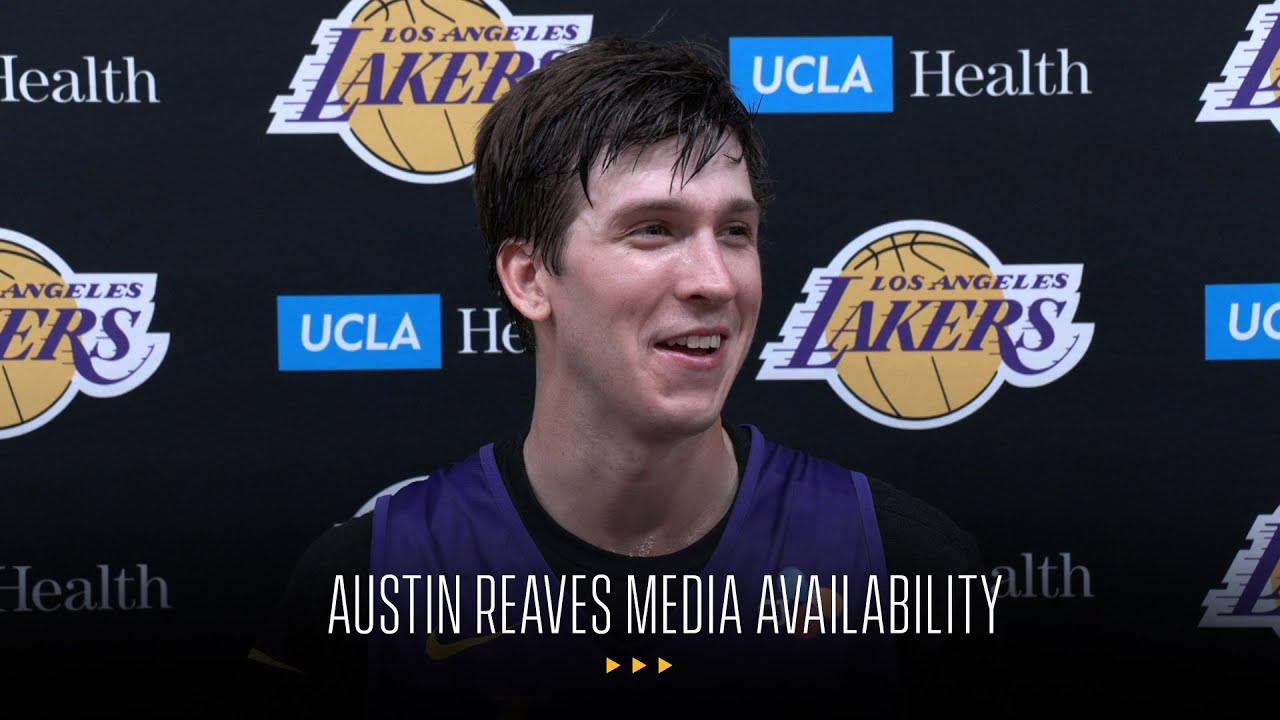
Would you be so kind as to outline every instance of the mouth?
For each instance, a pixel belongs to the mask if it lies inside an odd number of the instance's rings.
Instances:
[[[718,353],[725,336],[718,334],[709,334],[707,335],[688,335],[670,339],[657,344],[661,348],[687,356],[699,357],[713,355]]]

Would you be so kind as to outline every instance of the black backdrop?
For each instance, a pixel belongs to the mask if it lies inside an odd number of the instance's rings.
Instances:
[[[1280,650],[1279,629],[1199,627],[1206,593],[1219,588],[1254,519],[1277,509],[1277,364],[1204,360],[1205,285],[1280,282],[1270,163],[1280,155],[1280,133],[1266,121],[1196,123],[1205,86],[1216,82],[1257,6],[1256,2],[759,2],[673,3],[656,36],[701,38],[727,51],[730,36],[893,36],[893,112],[761,115],[778,194],[766,227],[764,307],[755,344],[725,412],[779,440],[887,479],[938,506],[975,534],[989,566],[1011,566],[1024,584],[1024,555],[1077,565],[1073,598],[1005,598],[997,608],[1009,626],[1015,676],[991,678],[993,700],[1033,687],[1055,702],[1150,667],[1170,686],[1224,693]],[[267,134],[272,103],[289,88],[321,21],[339,17],[341,0],[169,3],[51,1],[0,5],[0,56],[12,56],[13,73],[85,68],[85,57],[147,71],[137,103],[0,101],[0,227],[37,239],[78,273],[155,273],[153,332],[170,334],[170,349],[149,380],[117,398],[77,397],[44,426],[0,440],[0,654],[9,666],[91,678],[106,670],[130,670],[143,690],[161,670],[174,670],[213,693],[240,660],[305,544],[391,483],[421,474],[515,428],[530,411],[532,370],[527,359],[508,352],[462,354],[464,309],[497,306],[486,284],[468,180],[418,185],[378,172],[333,135]],[[927,431],[894,429],[859,415],[822,382],[757,381],[763,344],[774,342],[807,277],[863,231],[905,218],[945,222],[978,237],[1005,263],[1075,263],[1084,266],[1075,321],[1094,324],[1093,342],[1074,370],[1042,388],[1004,387],[970,417]],[[440,370],[298,373],[277,369],[276,298],[288,295],[372,295],[440,294],[442,361]],[[1060,47],[1087,67],[1089,94],[915,98],[914,51],[954,50],[953,63],[1017,63],[1020,48],[1053,56]],[[31,582],[97,578],[100,566],[163,578],[170,608],[17,612],[19,566]],[[515,15],[591,15],[594,34],[643,32],[669,8],[661,3],[509,0]]]

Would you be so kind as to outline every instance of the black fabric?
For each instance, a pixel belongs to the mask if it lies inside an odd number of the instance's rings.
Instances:
[[[558,575],[576,574],[622,576],[629,574],[698,574],[710,559],[727,525],[730,513],[726,513],[712,530],[689,546],[671,554],[649,557],[633,557],[602,550],[578,538],[555,522],[537,500],[525,467],[522,450],[526,433],[495,444],[494,452],[499,471],[520,517],[543,556]],[[750,449],[750,432],[746,428],[726,426],[737,462],[739,485],[742,479]]]
[[[606,599],[612,617],[624,617],[626,613],[624,588],[626,576],[699,575],[711,558],[732,514],[728,511],[711,530],[687,547],[670,554],[644,557],[622,555],[601,549],[577,537],[558,524],[538,502],[524,463],[523,450],[526,431],[516,437],[495,443],[494,455],[501,476],[520,517],[543,557],[556,575],[607,575],[614,590]],[[609,634],[602,639],[606,645],[621,652],[639,653],[647,645],[658,639],[650,634],[627,634],[625,623],[614,623]],[[735,455],[740,487],[750,450],[751,435],[747,428],[725,424]]]

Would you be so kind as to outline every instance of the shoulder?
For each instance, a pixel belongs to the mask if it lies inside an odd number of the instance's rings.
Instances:
[[[886,556],[886,563],[891,573],[908,575],[939,574],[957,575],[964,574],[985,574],[977,542],[971,533],[963,529],[942,511],[930,504],[878,478],[869,478],[869,484]]]
[[[312,646],[326,630],[336,577],[367,576],[370,572],[370,556],[373,522],[372,514],[363,514],[327,528],[313,539],[295,563],[263,634],[257,641],[258,648],[282,663],[306,670],[307,653],[298,653],[298,649],[315,650]]]
[[[365,513],[326,529],[312,541],[301,557],[295,569],[291,583],[305,581],[310,575],[326,576],[331,587],[334,574],[367,574],[373,520],[373,513]]]
[[[975,537],[936,507],[884,481],[873,478],[869,480],[889,574],[908,577],[983,576],[983,582],[956,586],[957,600],[951,599],[952,585],[948,580],[930,585],[923,599],[912,599],[918,612],[923,607],[954,615],[957,622],[964,616],[965,627],[976,628],[975,632],[933,635],[918,631],[896,636],[896,644],[912,717],[924,717],[939,711],[946,715],[957,704],[986,702],[985,690],[1009,672],[999,629],[988,624],[998,621],[986,589],[986,572]]]
[[[266,625],[260,629],[229,700],[235,715],[251,717],[276,717],[276,710],[288,709],[287,714],[304,710],[322,715],[335,708],[358,709],[360,702],[367,652],[364,635],[327,632],[335,577],[369,574],[369,553],[373,522],[367,513],[326,529],[311,542],[296,563]]]
[[[283,663],[305,671],[318,644],[328,644],[321,636],[326,628],[336,576],[368,575],[370,566],[370,551],[373,522],[371,515],[362,515],[326,529],[312,541],[294,566],[264,634],[258,641],[258,648],[271,657]]]
[[[868,476],[867,483],[886,558],[887,569],[892,574],[912,575],[941,574],[957,575],[983,573],[983,565],[977,543],[973,535],[962,528],[940,509],[878,478]],[[765,438],[755,428],[755,436],[762,439],[769,463],[782,465],[807,476],[828,478],[828,484],[837,482],[837,478],[866,477],[858,471],[836,462],[778,444]]]
[[[879,478],[866,478],[884,548],[884,559],[890,573],[906,575],[983,573],[982,561],[975,538],[937,507]],[[762,439],[770,462],[779,462],[804,474],[813,473],[814,469],[824,468],[819,474],[829,478],[845,477],[850,478],[859,477],[859,471],[843,464],[784,446],[763,437],[759,430],[753,427],[754,437]]]

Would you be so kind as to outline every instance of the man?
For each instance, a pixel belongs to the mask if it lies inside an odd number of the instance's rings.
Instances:
[[[604,690],[661,697],[664,691],[726,693],[724,681],[755,683],[750,690],[849,691],[867,710],[891,704],[929,688],[943,693],[964,685],[938,637],[895,638],[885,633],[756,632],[761,603],[785,605],[788,595],[761,598],[761,578],[782,575],[803,598],[806,578],[852,578],[853,586],[826,583],[823,599],[852,594],[859,614],[870,586],[894,574],[983,574],[975,543],[941,514],[885,484],[769,442],[755,428],[722,422],[725,398],[751,347],[761,303],[760,225],[770,193],[761,140],[719,63],[697,47],[608,38],[589,42],[526,76],[491,108],[478,129],[475,160],[475,197],[492,280],[536,365],[535,401],[528,429],[378,501],[375,511],[324,533],[301,561],[273,623],[250,656],[259,678],[313,685],[361,707],[435,706],[452,692],[522,695]],[[613,625],[584,634],[517,632],[449,635],[442,627],[373,635],[329,634],[337,575],[464,577],[458,598],[468,622],[480,602],[472,578],[479,575],[525,578],[609,577],[598,609],[608,609]],[[627,628],[627,578],[705,577],[708,604],[717,606],[699,632],[675,636]],[[728,578],[738,579],[742,633],[714,634]],[[605,673],[607,660],[642,659],[646,663],[671,662],[674,673]],[[978,631],[986,631],[986,605],[973,608]],[[400,618],[410,605],[399,598]]]

